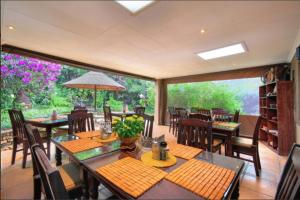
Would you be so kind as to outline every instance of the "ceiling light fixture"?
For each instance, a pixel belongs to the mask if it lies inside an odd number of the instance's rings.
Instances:
[[[151,4],[154,3],[154,0],[148,0],[136,1],[126,0],[128,1],[122,0],[116,0],[116,2],[120,4],[120,5],[124,7],[128,10],[133,13],[136,13],[140,11]]]
[[[9,25],[8,28],[10,30],[14,30],[15,28],[13,26]]]
[[[204,52],[198,53],[197,55],[203,59],[205,60],[209,60],[211,59],[223,57],[236,54],[245,53],[246,51],[246,47],[244,43],[240,43],[236,44],[220,48]]]
[[[204,34],[206,32],[205,29],[201,29],[200,32],[202,34]]]

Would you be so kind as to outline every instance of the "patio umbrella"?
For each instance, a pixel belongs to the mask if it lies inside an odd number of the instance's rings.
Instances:
[[[125,90],[126,88],[104,74],[99,72],[93,72],[91,71],[75,79],[69,81],[63,84],[65,86],[71,88],[90,89],[94,89],[95,98],[94,103],[95,109],[96,111],[96,96],[97,90],[117,91]]]

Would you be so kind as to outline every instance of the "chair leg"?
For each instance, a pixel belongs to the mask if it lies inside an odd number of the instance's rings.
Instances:
[[[257,176],[259,176],[259,170],[257,156],[256,152],[253,156],[253,161],[255,169],[256,175]]]
[[[28,144],[23,143],[23,155],[22,168],[25,168],[26,166],[27,157],[28,151]]]
[[[258,165],[259,169],[261,169],[261,165],[259,153],[258,148],[257,149],[257,153]]]
[[[15,164],[15,161],[17,149],[17,144],[14,140],[13,144],[12,155],[11,165]]]

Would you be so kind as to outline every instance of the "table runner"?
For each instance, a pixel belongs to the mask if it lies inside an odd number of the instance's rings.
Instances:
[[[97,168],[96,172],[103,176],[116,186],[130,195],[136,198],[140,196],[163,178],[167,173],[159,169],[152,167],[147,166],[140,161],[130,157],[127,157],[107,165],[103,167]]]
[[[102,146],[102,143],[89,139],[77,139],[79,140],[75,140],[64,142],[62,142],[61,145],[68,150],[73,153],[75,153],[91,149]]]
[[[164,178],[183,187],[191,191],[204,198],[211,199],[222,199],[225,192],[234,178],[235,172],[231,170],[209,163],[195,159],[191,159],[170,173]]]
[[[179,157],[188,160],[193,158],[204,150],[197,148],[184,145],[180,144],[169,144],[169,147],[170,153],[177,157]]]

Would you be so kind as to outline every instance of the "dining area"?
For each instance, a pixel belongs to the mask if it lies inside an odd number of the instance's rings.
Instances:
[[[240,149],[237,142],[239,135],[239,110],[232,115],[220,108],[211,110],[197,109],[188,109],[169,107],[170,125],[162,128],[155,125],[153,116],[146,115],[144,107],[136,107],[133,112],[112,112],[109,106],[103,106],[103,121],[97,122],[93,117],[93,113],[82,107],[75,107],[69,115],[58,115],[47,118],[24,119],[21,111],[11,110],[10,114],[14,130],[23,130],[24,138],[23,145],[27,152],[23,151],[23,158],[22,165],[25,169],[27,155],[30,151],[33,176],[33,199],[48,198],[53,199],[78,198],[97,199],[105,197],[112,199],[239,199],[241,180],[245,174],[251,160],[243,158],[239,154],[246,154],[252,156],[256,177],[259,177],[262,167],[259,160],[258,149],[254,147],[259,141],[247,138],[252,142],[247,151],[246,143]],[[260,118],[258,118],[254,136],[258,133]],[[59,131],[60,127],[67,128],[65,132]],[[289,184],[280,187],[291,187]],[[13,152],[12,163],[15,156]],[[44,130],[46,134],[40,134]],[[163,134],[158,132],[165,130]]]

